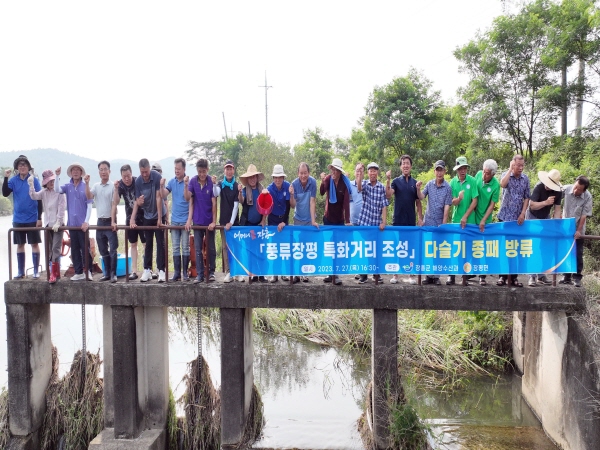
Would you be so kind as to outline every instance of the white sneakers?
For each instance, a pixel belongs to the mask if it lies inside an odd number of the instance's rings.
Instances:
[[[238,282],[245,282],[245,277],[240,275],[241,276],[237,276],[236,278]]]
[[[145,282],[149,281],[152,277],[152,271],[151,273],[150,269],[144,269],[144,271],[140,280],[141,282]]]
[[[398,283],[398,279],[397,275],[393,275],[393,276],[390,281],[391,284],[396,284]]]
[[[230,274],[229,271],[225,276],[223,280],[224,283],[228,283],[233,281],[233,279]]]
[[[86,278],[84,274],[75,274],[69,279],[72,281],[78,281],[85,280]]]
[[[158,277],[158,282],[160,283],[164,283],[165,281],[165,272],[163,270],[159,270]]]

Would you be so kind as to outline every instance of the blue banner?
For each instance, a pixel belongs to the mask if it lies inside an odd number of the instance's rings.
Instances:
[[[287,226],[279,233],[276,227],[234,227],[225,233],[229,252],[231,275],[297,275],[312,276],[366,274],[394,274],[455,275],[568,273],[576,272],[575,219],[527,220],[520,226],[515,222],[489,223],[482,233],[476,225],[468,225],[462,230],[459,224],[448,224],[437,227],[387,227],[381,232],[378,227],[352,226]]]

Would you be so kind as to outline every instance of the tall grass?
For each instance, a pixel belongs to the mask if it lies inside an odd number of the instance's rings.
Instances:
[[[0,448],[5,449],[8,443],[8,440],[10,436],[8,420],[8,391],[3,388],[0,391]]]

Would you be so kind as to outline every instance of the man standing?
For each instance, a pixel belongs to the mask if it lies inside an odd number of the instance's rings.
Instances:
[[[452,218],[452,223],[459,223],[464,230],[467,223],[474,224],[476,223],[474,212],[478,202],[478,191],[475,180],[472,176],[468,175],[467,171],[469,167],[466,157],[462,156],[456,159],[456,164],[453,170],[458,174],[450,182],[453,197],[452,204],[454,206]],[[455,285],[455,275],[450,275],[446,281],[446,285]]]
[[[191,228],[193,211],[191,204],[191,200],[186,200],[185,195],[185,191],[190,179],[185,175],[186,161],[182,158],[177,158],[174,162],[174,167],[175,177],[170,180],[167,185],[165,178],[161,178],[161,193],[166,205],[166,200],[169,194],[172,194],[171,225],[176,226],[183,226],[184,230],[178,229],[171,229],[174,271],[170,281],[177,281],[183,278],[184,281],[189,281],[188,268],[190,257],[190,247],[189,232]]]
[[[269,226],[276,226],[279,232],[289,223],[290,201],[290,183],[284,180],[286,176],[282,165],[276,164],[273,169],[272,178],[273,181],[267,186],[266,191],[270,194],[273,201],[273,207],[267,218],[267,222]],[[278,275],[273,275],[270,280],[272,283],[278,281]]]
[[[110,227],[112,224],[112,204],[114,196],[114,183],[109,183],[110,169],[110,163],[107,161],[101,161],[98,165],[99,173],[101,181],[97,183],[90,189],[89,186],[89,175],[85,177],[86,193],[88,199],[95,199],[97,215],[97,225]],[[99,251],[102,257],[104,272],[99,281],[106,281],[110,280],[113,284],[117,282],[116,270],[117,268],[117,256],[118,240],[117,233],[113,230],[96,230],[96,237]]]
[[[503,189],[502,194],[502,202],[498,217],[499,222],[515,221],[521,226],[524,222],[529,203],[530,195],[529,178],[523,173],[524,167],[524,159],[522,155],[515,155],[511,161],[509,170],[503,173],[501,179],[500,184]],[[508,275],[501,275],[497,283],[498,286],[503,286],[507,284]],[[512,286],[519,287],[523,287],[522,283],[518,282],[516,274],[511,275],[512,281]]]
[[[386,190],[382,183],[378,181],[379,167],[375,162],[370,162],[367,167],[369,180],[360,180],[358,184],[358,193],[362,195],[363,199],[363,204],[358,222],[358,226],[379,226],[380,231],[384,231],[387,221],[387,207],[390,203],[386,197]],[[366,283],[368,278],[367,274],[362,274],[359,279],[358,283],[362,284]]]
[[[194,226],[207,226],[207,229],[198,229],[194,230],[194,242],[195,248],[197,277],[194,283],[199,283],[204,281],[204,263],[202,255],[202,244],[206,234],[207,241],[209,272],[208,281],[215,281],[216,254],[214,229],[216,225],[217,215],[217,207],[216,198],[214,194],[212,179],[208,176],[209,166],[207,159],[200,158],[196,163],[197,175],[190,180],[189,187],[186,188],[186,197],[188,200],[192,197],[193,221]]]
[[[419,200],[422,200],[428,196],[428,203],[423,226],[433,226],[437,227],[448,222],[448,215],[450,207],[452,204],[452,189],[449,184],[444,178],[446,171],[446,165],[444,161],[439,160],[434,164],[435,172],[435,179],[429,181],[426,185],[423,191],[418,191]],[[440,285],[439,275],[426,276],[422,283],[423,285],[432,284]]]
[[[478,172],[475,177],[475,181],[478,189],[478,202],[474,212],[475,216],[475,221],[479,226],[480,231],[483,233],[487,224],[492,222],[492,214],[495,204],[499,201],[500,183],[495,177],[497,170],[497,162],[491,158],[483,162],[483,169]],[[486,283],[486,275],[480,275],[480,285],[485,287]]]
[[[588,191],[589,183],[589,179],[585,176],[578,176],[574,184],[566,186],[564,192],[564,201],[563,218],[576,218],[576,231],[574,237],[576,241],[577,273],[573,274],[565,274],[559,284],[571,284],[571,279],[576,287],[581,287],[583,266],[583,241],[582,237],[585,233],[587,217],[591,217],[592,213],[592,194]]]
[[[560,219],[561,215],[562,186],[560,183],[561,173],[557,170],[553,168],[550,172],[542,171],[538,172],[538,177],[539,181],[534,188],[531,195],[529,206],[526,215],[526,220],[539,220],[550,219],[550,211],[554,207],[553,218]],[[538,275],[530,275],[528,285],[532,287],[536,286],[536,282],[540,284],[550,284],[550,282],[543,273]]]
[[[5,170],[2,190],[3,196],[8,197],[12,192],[14,205],[13,214],[13,227],[31,228],[42,226],[42,200],[33,200],[29,195],[29,178],[33,177],[34,188],[36,192],[41,190],[39,180],[34,177],[31,165],[25,155],[21,155],[13,162],[13,168],[16,175],[9,179],[11,173],[11,169]],[[39,229],[29,231],[14,231],[13,236],[13,243],[17,245],[17,256],[18,272],[14,279],[21,279],[25,277],[25,244],[30,243],[32,250],[33,272],[33,279],[39,278],[39,264],[41,235]]]
[[[341,160],[335,157],[332,162],[328,167],[330,174],[320,173],[321,182],[320,189],[320,194],[326,196],[325,211],[323,221],[323,225],[335,225],[339,226],[350,225],[350,210],[349,206],[351,199],[351,186],[350,181],[343,170]],[[331,282],[336,285],[341,285],[342,282],[337,275],[328,275],[323,282]]]
[[[117,207],[120,201],[121,196],[125,204],[126,217],[125,224],[130,224],[135,203],[136,203],[135,188],[136,177],[132,177],[132,171],[130,165],[126,164],[121,167],[121,180],[114,181],[114,193],[112,211],[112,221],[113,231],[117,231]],[[127,231],[127,238],[131,246],[131,265],[130,269],[129,280],[134,280],[138,278],[137,272],[138,249],[137,247],[138,237],[142,244],[146,243],[145,235],[143,231],[132,228]],[[143,208],[138,207],[136,216],[133,218],[137,226],[143,226],[144,213]]]
[[[229,255],[225,234],[225,230],[230,230],[231,226],[239,226],[239,218],[238,213],[239,209],[238,192],[238,183],[235,179],[235,167],[232,160],[227,160],[224,167],[224,178],[214,188],[216,196],[220,198],[220,208],[219,225],[224,226],[220,233],[222,245],[222,257],[225,270],[225,276],[223,282],[226,283],[234,281],[230,274]],[[243,283],[244,277],[240,276],[235,278]],[[216,180],[216,176],[213,185]]]
[[[363,198],[362,194],[359,194],[360,190],[358,188],[364,178],[365,167],[363,163],[359,162],[355,168],[355,179],[350,183],[352,187],[352,201],[350,204],[350,218],[352,225],[358,225],[359,220],[362,209],[363,203]]]
[[[139,161],[140,176],[134,182],[136,199],[130,220],[130,228],[137,228],[135,220],[137,214],[138,208],[142,207],[144,211],[143,227],[156,227],[156,229],[144,230],[146,241],[144,256],[144,271],[140,280],[142,282],[148,282],[152,277],[152,263],[154,239],[156,239],[157,251],[156,261],[159,272],[158,282],[162,283],[166,281],[165,276],[165,266],[164,234],[161,228],[166,218],[166,211],[161,194],[160,184],[161,176],[159,173],[151,169],[148,159],[144,158]]]
[[[319,226],[316,220],[316,195],[317,187],[316,180],[310,174],[310,168],[306,162],[300,162],[298,169],[298,176],[291,184],[289,188],[290,198],[290,207],[294,209],[293,224],[301,226],[315,226],[318,230]],[[295,276],[292,281],[295,283],[301,281],[306,282],[310,281],[307,276],[299,277]],[[282,280],[287,281],[290,279],[286,276],[282,276]]]
[[[391,171],[386,172],[387,183],[386,184],[386,196],[388,199],[394,196],[394,205],[393,226],[408,226],[423,225],[422,203],[418,196],[418,192],[421,188],[422,182],[416,180],[411,176],[412,160],[409,155],[403,155],[400,159],[400,168],[402,172],[401,176],[396,178],[392,181],[390,187]],[[393,284],[398,283],[398,275],[395,273],[389,283]],[[414,275],[409,275],[409,283],[414,285],[416,282]],[[418,216],[418,223],[415,211],[415,206]]]
[[[67,175],[70,179],[70,182],[61,186],[60,182],[61,166],[55,172],[57,178],[55,184],[55,191],[61,194],[66,193],[67,203],[68,227],[80,227],[80,230],[70,230],[71,252],[75,274],[71,278],[72,281],[78,281],[86,279],[84,272],[85,252],[90,252],[85,247],[85,233],[88,229],[92,206],[92,200],[87,198],[86,191],[86,184],[82,178],[86,175],[84,169],[80,164],[74,163],[69,166],[67,170]],[[93,262],[92,258],[88,254],[88,276],[91,281],[92,275],[89,269]]]

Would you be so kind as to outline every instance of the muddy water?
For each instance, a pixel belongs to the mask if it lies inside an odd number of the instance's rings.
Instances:
[[[262,438],[253,448],[346,449],[361,449],[362,445],[356,429],[356,422],[362,411],[365,389],[369,379],[370,360],[309,343],[254,333],[255,355],[254,360],[255,380],[264,402],[266,422]],[[474,379],[469,382],[466,389],[449,396],[414,385],[407,386],[407,394],[421,416],[431,427],[430,441],[436,449],[486,449],[503,450],[555,448],[544,435],[537,420],[520,398],[520,379],[516,376],[504,376],[499,378]],[[81,306],[52,305],[52,339],[59,352],[61,375],[69,369],[72,357],[82,345]],[[171,385],[177,399],[183,392],[184,386],[180,382],[187,370],[187,363],[196,357],[198,350],[195,329],[182,330],[172,322],[169,347]],[[212,378],[216,385],[220,384],[220,345],[217,326],[205,326],[203,330],[202,351],[210,366]],[[86,344],[89,351],[102,353],[102,307],[86,305]],[[8,262],[7,231],[11,225],[11,217],[0,217],[0,261]],[[6,346],[0,350],[0,389],[7,386],[6,351]],[[3,284],[8,278],[8,265],[2,262],[0,272],[0,293],[3,299]],[[6,321],[0,319],[0,341],[6,342]],[[0,312],[5,313],[5,304],[1,301]]]

